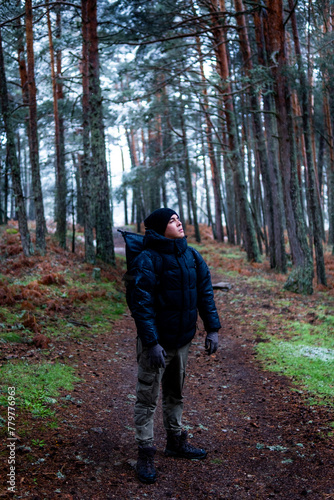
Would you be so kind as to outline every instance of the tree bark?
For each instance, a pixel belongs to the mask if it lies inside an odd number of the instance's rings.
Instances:
[[[15,200],[15,208],[18,221],[21,240],[24,255],[28,256],[33,253],[27,221],[26,208],[21,185],[20,166],[17,157],[15,145],[15,133],[11,117],[12,115],[8,95],[2,45],[2,40],[1,29],[0,31],[0,85],[1,107],[5,127],[7,142],[7,157],[11,172],[12,182]]]
[[[89,88],[90,132],[91,130],[91,150],[94,160],[95,186],[96,204],[95,208],[97,256],[107,263],[115,265],[115,258],[112,228],[111,213],[105,145],[105,139],[103,119],[102,100],[99,72],[98,38],[97,33],[97,0],[87,0],[87,10],[89,22]]]
[[[82,177],[83,203],[84,228],[85,236],[85,260],[89,263],[95,264],[94,230],[93,216],[95,205],[93,201],[93,188],[92,190],[93,178],[90,156],[90,134],[89,111],[89,25],[87,5],[88,0],[82,0],[82,37],[83,41],[82,54],[82,83],[83,87],[82,106],[82,123],[83,145],[82,167],[81,172]]]
[[[270,56],[274,64],[271,65],[274,84],[280,152],[280,166],[283,183],[285,208],[288,233],[294,269],[291,273],[285,285],[286,289],[299,293],[308,294],[313,293],[313,265],[312,256],[308,244],[306,226],[302,211],[300,196],[300,187],[297,174],[291,99],[291,93],[285,73],[285,68],[287,63],[285,51],[285,36],[283,16],[283,5],[282,0],[267,0],[267,7],[268,17],[267,22]]]
[[[224,104],[224,108],[228,139],[231,164],[234,174],[238,207],[240,211],[240,220],[242,225],[243,241],[246,251],[248,259],[256,262],[260,262],[260,255],[256,237],[256,233],[254,224],[247,195],[247,189],[244,174],[242,167],[236,128],[234,106],[232,98],[232,91],[230,82],[230,75],[226,43],[226,35],[225,30],[219,27],[215,27],[212,31],[214,40],[217,62],[217,67],[221,80],[221,96]],[[219,0],[219,9],[218,11],[213,1],[211,0],[209,7],[212,14],[219,12],[226,12],[225,4],[225,0]],[[213,23],[216,24],[214,15]]]
[[[141,198],[140,185],[139,181],[135,178],[133,189],[132,212],[131,222],[134,223],[135,221],[137,228],[137,232],[140,233],[141,229],[141,223],[145,216],[142,212],[142,205]],[[130,157],[131,163],[131,167],[134,171],[138,165],[138,159],[135,144],[133,131],[126,129],[126,135]]]
[[[334,139],[333,135],[334,125],[333,105],[331,110],[330,102],[334,104],[333,92],[334,94],[334,87],[327,68],[326,66],[323,73],[323,101],[325,120],[326,137],[329,151],[329,160],[327,170],[327,182],[328,204],[328,219],[329,223],[328,234],[328,243],[333,245],[332,250],[334,256]],[[323,29],[324,33],[333,33],[334,10],[330,2],[326,0],[323,5],[324,9],[323,17],[324,21]],[[332,56],[328,53],[328,57]]]
[[[84,225],[83,201],[82,182],[82,177],[81,173],[82,169],[82,155],[77,154],[77,158],[74,152],[72,152],[72,161],[74,173],[76,184],[76,220],[78,225]]]
[[[217,239],[216,230],[216,226],[213,221],[211,207],[210,193],[208,180],[207,173],[206,158],[203,133],[201,135],[201,141],[203,160],[204,185],[206,197],[206,209],[207,213],[208,225],[212,227],[213,235],[214,239]]]
[[[332,125],[331,121],[329,101],[327,90],[325,86],[323,86],[324,115],[325,117],[325,126],[329,151],[329,164],[327,170],[327,179],[328,201],[328,217],[329,221],[328,242],[329,244],[333,244],[333,252],[334,250],[334,142]]]
[[[213,143],[212,130],[212,125],[209,114],[209,103],[204,72],[202,52],[199,38],[197,35],[196,40],[197,53],[199,57],[200,72],[201,76],[203,101],[203,107],[205,119],[206,131],[206,138],[208,154],[210,163],[212,184],[214,195],[215,219],[215,238],[221,243],[224,239],[224,235],[222,221],[222,207],[221,182],[216,160]]]
[[[262,96],[264,113],[264,122],[266,134],[266,138],[270,184],[272,193],[274,220],[275,246],[275,264],[284,274],[287,269],[287,263],[284,238],[284,207],[281,180],[278,163],[277,128],[274,117],[275,111],[275,106],[272,97],[272,86],[267,84]],[[254,12],[255,35],[259,62],[263,67],[269,67],[266,48],[266,38],[264,30],[263,15],[263,10],[260,9]]]
[[[320,201],[320,197],[317,172],[314,162],[311,135],[311,115],[309,105],[309,98],[307,81],[303,66],[302,57],[293,0],[289,0],[289,7],[292,12],[291,19],[295,49],[297,60],[300,85],[303,130],[305,145],[305,149],[307,165],[308,192],[310,208],[310,218],[312,222],[312,233],[315,250],[317,274],[318,283],[327,286],[322,240],[324,239],[324,231]]]
[[[124,213],[124,217],[125,225],[127,226],[129,222],[128,221],[128,206],[127,191],[125,187],[123,188],[122,189],[123,195]],[[125,169],[124,158],[123,149],[121,145],[120,148],[122,165],[122,172],[124,175]]]
[[[47,19],[51,68],[51,75],[53,95],[53,101],[55,128],[56,176],[56,198],[55,202],[56,208],[56,220],[57,226],[56,233],[59,243],[62,248],[66,249],[66,232],[67,228],[66,219],[66,195],[67,193],[64,148],[64,133],[63,120],[60,115],[58,101],[63,98],[62,85],[60,82],[61,74],[61,52],[57,50],[57,73],[55,70],[55,62],[50,15],[50,11],[47,6]],[[61,22],[59,9],[57,15],[57,25],[58,37],[60,36]],[[48,7],[49,0],[46,3]]]
[[[29,93],[28,84],[27,67],[24,55],[25,50],[24,43],[24,37],[25,27],[21,25],[20,17],[17,21],[16,31],[17,33],[17,48],[21,86],[23,105],[26,108],[25,113],[25,126],[28,139],[29,152],[31,148],[31,133],[29,123]],[[26,199],[28,219],[34,220],[36,218],[33,195],[31,196],[32,191],[31,172],[29,168],[29,175],[26,168],[26,171],[25,179],[26,181],[24,190]],[[22,2],[19,0],[18,5]]]
[[[193,221],[195,232],[195,238],[197,242],[200,242],[201,240],[198,222],[197,215],[197,205],[193,190],[190,164],[188,150],[187,138],[185,125],[184,120],[184,109],[182,109],[180,119],[181,121],[182,139],[183,148],[185,164],[186,176],[186,181],[188,188],[189,201],[191,206],[191,209],[193,217]]]
[[[249,91],[251,108],[255,139],[255,147],[262,176],[264,192],[265,218],[268,229],[269,239],[269,244],[270,266],[280,272],[286,272],[286,263],[284,247],[284,236],[283,232],[282,221],[280,221],[278,227],[275,229],[275,222],[280,220],[281,214],[274,214],[275,207],[273,201],[273,189],[270,181],[269,162],[261,114],[259,99],[252,85]],[[243,59],[246,77],[251,78],[253,68],[251,48],[249,42],[245,16],[242,12],[246,11],[242,0],[234,0],[236,11],[239,15],[236,18],[238,28],[240,46]],[[280,251],[276,253],[276,247],[281,246]],[[279,239],[274,238],[277,234]],[[277,259],[278,255],[281,258]]]
[[[27,52],[28,74],[29,104],[29,124],[31,137],[30,150],[30,159],[31,165],[34,200],[36,215],[36,248],[41,254],[45,254],[46,248],[46,225],[45,221],[42,190],[39,165],[39,149],[38,136],[37,113],[35,74],[34,52],[33,45],[33,23],[32,0],[26,0],[25,6],[26,18],[26,36]]]

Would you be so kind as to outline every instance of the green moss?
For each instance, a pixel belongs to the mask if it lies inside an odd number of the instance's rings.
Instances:
[[[0,332],[0,342],[3,341],[1,342],[8,343],[6,342],[13,343],[20,343],[25,342],[26,339],[22,336],[21,335],[14,332]]]
[[[282,325],[287,339],[282,341],[282,339],[268,334],[262,333],[269,342],[258,344],[257,349],[258,357],[269,370],[283,373],[291,378],[292,382],[305,390],[323,402],[333,404],[334,392],[334,353],[333,316],[324,316],[321,323],[317,325],[299,322],[286,322]]]
[[[312,284],[313,280],[313,265],[311,261],[310,264],[303,267],[295,267],[291,272],[284,286],[284,289],[292,292],[304,295],[309,295],[313,293],[313,288]]]
[[[2,388],[15,387],[15,403],[23,408],[30,410],[34,416],[44,417],[53,415],[54,411],[50,406],[53,398],[57,397],[61,388],[69,391],[73,390],[74,383],[80,380],[75,374],[74,368],[63,364],[58,363],[52,364],[48,363],[44,363],[32,365],[21,361],[15,364],[10,362],[0,368],[0,384]],[[3,388],[0,400],[2,404],[8,404],[8,396],[7,391]]]

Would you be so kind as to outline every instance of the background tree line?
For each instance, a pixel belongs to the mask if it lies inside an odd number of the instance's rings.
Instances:
[[[200,242],[199,221],[206,221],[212,228],[215,239],[244,246],[249,260],[259,261],[262,253],[269,257],[270,267],[285,274],[290,256],[294,267],[284,287],[302,293],[311,293],[314,268],[319,283],[326,285],[323,243],[334,245],[334,150],[333,137],[334,113],[333,34],[334,10],[329,0],[163,0],[154,2],[142,0],[83,0],[79,2],[61,1],[3,0],[0,9],[0,90],[1,94],[0,151],[0,222],[4,224],[9,216],[18,219],[24,254],[33,252],[27,220],[36,220],[36,249],[44,254],[46,230],[43,197],[52,196],[59,244],[66,247],[66,222],[71,212],[77,222],[84,225],[86,260],[93,263],[97,257],[113,264],[115,260],[112,233],[112,202],[106,154],[106,128],[117,127],[126,138],[132,169],[124,175],[123,185],[113,195],[123,202],[125,223],[135,222],[140,231],[140,223],[148,213],[159,206],[175,205],[183,220],[194,225],[196,238]],[[46,183],[52,168],[56,185]],[[289,256],[285,248],[285,231],[289,242]]]

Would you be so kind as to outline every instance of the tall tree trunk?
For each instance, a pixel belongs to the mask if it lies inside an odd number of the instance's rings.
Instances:
[[[300,83],[303,131],[304,136],[307,165],[308,191],[310,210],[310,218],[312,222],[313,239],[315,250],[317,274],[318,283],[327,286],[323,249],[322,241],[324,238],[324,231],[320,201],[320,197],[316,167],[314,161],[311,135],[311,115],[309,105],[310,97],[309,99],[307,81],[303,66],[302,57],[293,0],[289,0],[289,7],[292,12],[291,19],[295,49],[297,60]]]
[[[27,51],[28,73],[29,105],[29,122],[31,138],[30,149],[30,160],[32,172],[32,179],[36,217],[36,249],[43,255],[46,250],[46,225],[45,221],[42,190],[39,165],[39,150],[38,137],[37,114],[36,89],[35,78],[35,69],[33,43],[33,25],[32,0],[26,0],[25,6],[26,20],[26,35]]]
[[[309,294],[313,292],[313,267],[312,256],[308,245],[305,221],[303,217],[300,199],[300,187],[297,175],[293,122],[292,118],[291,93],[285,73],[287,62],[285,52],[285,37],[283,15],[283,5],[282,0],[267,0],[268,12],[267,26],[271,56],[277,64],[272,65],[272,73],[275,84],[275,97],[280,150],[280,166],[283,182],[285,207],[288,233],[294,268],[285,284],[285,288],[298,293]]]
[[[162,90],[163,91],[164,113],[165,120],[164,127],[164,157],[167,161],[167,158],[172,155],[176,152],[174,144],[173,145],[172,131],[175,132],[172,126],[171,121],[171,117],[170,108],[166,86],[164,86]],[[180,177],[179,161],[175,154],[175,157],[171,160],[172,168],[172,173],[175,183],[178,206],[178,212],[180,219],[183,223],[184,230],[186,231],[186,222],[184,213],[181,184]]]
[[[59,120],[59,139],[60,167],[59,174],[60,172],[59,187],[59,210],[60,232],[66,236],[66,223],[67,191],[67,181],[65,159],[65,140],[64,117],[64,101],[62,69],[62,51],[59,47],[56,52],[56,89],[58,106]],[[56,38],[60,40],[62,27],[61,22],[61,5],[56,5]],[[61,240],[65,240],[63,236]]]
[[[82,177],[81,173],[82,169],[82,155],[78,154],[76,158],[74,151],[71,156],[72,156],[72,161],[74,173],[76,184],[76,220],[78,225],[84,225],[83,201],[82,182]]]
[[[322,208],[323,206],[323,195],[322,191],[323,189],[324,167],[324,152],[325,142],[324,137],[322,129],[319,135],[318,152],[318,158],[317,162],[318,168],[318,180],[320,196],[322,201]]]
[[[266,85],[265,90],[262,95],[263,103],[266,138],[270,184],[272,192],[274,221],[275,245],[275,263],[278,269],[285,273],[287,269],[287,263],[284,238],[284,208],[282,188],[278,162],[277,131],[277,126],[274,119],[275,111],[275,106],[272,97],[272,89],[271,85]],[[264,18],[263,9],[258,9],[254,14],[255,33],[259,63],[264,67],[269,67],[266,48],[266,40],[263,19]]]
[[[329,244],[334,244],[334,142],[332,125],[331,121],[330,112],[329,99],[326,87],[324,85],[323,88],[324,114],[325,116],[325,126],[327,138],[329,149],[329,164],[327,170],[327,180],[328,202],[328,218],[329,222],[328,241]],[[334,252],[334,245],[333,247]]]
[[[244,175],[239,148],[235,118],[234,106],[232,96],[232,90],[230,82],[230,75],[226,42],[226,35],[225,30],[219,27],[214,27],[213,32],[217,62],[217,67],[221,80],[221,91],[224,108],[229,147],[231,164],[234,174],[238,206],[240,213],[240,220],[242,225],[243,241],[247,254],[248,260],[252,260],[256,262],[260,262],[260,255],[256,237],[256,232],[247,195],[247,188]],[[212,0],[209,7],[213,17],[213,22],[216,26],[215,18],[216,13],[226,13],[225,0],[219,0],[219,11]]]
[[[90,157],[90,134],[89,111],[89,23],[87,6],[88,0],[82,0],[82,37],[83,41],[82,54],[82,83],[83,87],[82,108],[83,145],[82,167],[81,172],[82,177],[83,203],[84,226],[85,236],[85,260],[90,263],[95,263],[95,257],[94,236],[93,227],[94,229],[93,216],[95,206],[92,187],[93,181],[92,167]]]
[[[23,105],[26,109],[24,114],[25,118],[25,126],[28,139],[29,152],[31,148],[31,132],[29,124],[29,94],[28,83],[27,68],[24,53],[25,55],[24,38],[25,27],[21,25],[20,17],[17,21],[16,31],[17,35],[17,47],[19,67]],[[29,168],[29,175],[26,169],[26,176],[25,194],[27,205],[28,219],[34,220],[36,218],[33,195],[31,197],[32,190],[31,171]],[[18,0],[17,5],[21,6],[21,0]]]
[[[133,201],[131,221],[133,223],[135,222],[137,226],[137,232],[140,233],[141,229],[141,223],[144,218],[146,218],[142,216],[142,210],[141,197],[140,186],[138,180],[135,180],[135,184],[133,187]],[[135,170],[138,165],[138,160],[136,148],[134,142],[134,135],[132,130],[125,129],[130,157],[131,164],[131,168]]]
[[[252,212],[257,238],[259,250],[261,255],[263,254],[262,245],[262,240],[265,241],[266,251],[266,255],[269,255],[268,246],[265,235],[266,233],[266,225],[262,221],[262,206],[263,206],[260,182],[259,155],[256,146],[253,147],[252,133],[250,124],[249,115],[245,116],[245,112],[242,112],[243,127],[242,128],[242,143],[241,148],[243,164],[247,166],[248,176],[248,182],[250,194],[250,201],[251,199],[250,207]],[[253,167],[252,150],[254,151],[254,165]]]
[[[8,96],[4,61],[3,54],[1,29],[0,32],[0,85],[1,107],[5,127],[7,142],[7,156],[11,171],[13,191],[14,191],[16,213],[18,221],[21,240],[23,251],[25,256],[28,256],[33,253],[31,243],[28,227],[25,203],[22,190],[20,172],[20,166],[17,158],[15,144],[15,134],[12,122],[12,116]]]
[[[263,125],[261,117],[261,113],[259,99],[253,86],[251,86],[249,92],[255,139],[256,151],[259,162],[263,183],[264,190],[265,210],[265,218],[268,229],[269,241],[270,266],[280,272],[286,272],[286,262],[284,248],[284,236],[282,228],[282,223],[281,221],[275,231],[275,223],[281,214],[274,214],[273,192],[270,180],[269,163]],[[234,0],[236,11],[239,14],[236,18],[238,28],[239,38],[246,76],[251,78],[253,68],[251,48],[249,42],[245,16],[242,12],[246,11],[242,0]],[[281,251],[277,254],[276,249],[277,246],[281,246]],[[276,234],[280,235],[277,242],[275,238]],[[276,260],[277,255],[281,257],[280,260]]]
[[[7,224],[8,220],[8,208],[9,188],[9,173],[8,154],[8,150],[7,148],[6,155],[5,165],[4,180],[4,223]]]
[[[334,86],[333,81],[329,74],[328,68],[326,66],[323,75],[323,101],[325,120],[326,137],[329,151],[329,160],[327,170],[327,183],[328,205],[328,219],[329,223],[328,236],[328,243],[333,245],[332,252],[334,256],[334,139],[333,135],[334,125],[334,114],[333,110],[334,106],[334,100],[333,96],[334,90]],[[324,12],[323,17],[324,22],[323,29],[324,33],[333,33],[334,9],[329,0],[325,0],[323,3]],[[331,110],[330,101],[332,105],[332,109]]]
[[[103,120],[102,99],[100,83],[99,70],[98,38],[97,33],[97,0],[88,0],[87,4],[87,8],[89,23],[89,66],[90,70],[89,79],[89,98],[91,141],[91,149],[94,160],[96,195],[96,204],[95,208],[96,226],[97,255],[102,261],[115,265],[115,258],[112,228],[110,200],[106,159],[104,127]]]
[[[181,112],[180,120],[181,120],[182,139],[184,156],[185,161],[186,179],[188,189],[189,199],[190,204],[193,217],[193,221],[195,232],[195,238],[197,242],[200,242],[201,240],[198,222],[197,215],[197,205],[193,190],[192,181],[190,162],[189,158],[188,149],[186,130],[184,120],[184,107]]]
[[[159,143],[158,135],[156,132],[159,124],[151,122],[149,125],[148,134],[148,158],[149,164],[148,175],[149,183],[148,187],[149,197],[149,208],[150,212],[160,207],[161,202],[159,176],[157,172],[156,160],[159,155],[160,148]],[[135,142],[133,139],[133,145]]]
[[[55,62],[50,15],[50,11],[47,6],[47,19],[51,68],[51,73],[53,96],[53,101],[55,128],[56,174],[56,219],[57,227],[56,232],[59,243],[62,248],[66,248],[66,188],[66,180],[63,131],[63,121],[60,117],[58,102],[63,98],[59,80],[61,77],[61,53],[57,50],[57,73],[55,70]],[[57,12],[57,31],[60,32],[60,12]],[[45,3],[49,5],[49,0]],[[58,37],[61,36],[59,32]]]
[[[215,229],[214,233],[217,241],[222,242],[224,238],[222,219],[222,206],[221,181],[218,169],[214,150],[212,132],[212,125],[209,113],[209,103],[205,78],[201,46],[199,37],[197,35],[196,40],[196,45],[199,58],[200,70],[202,86],[204,117],[205,115],[206,135],[207,147],[211,170],[211,176],[214,195],[215,219]]]
[[[2,188],[3,184],[2,182],[3,176],[3,167],[1,159],[0,160],[0,225],[4,224],[5,223],[4,218],[3,196],[3,192]],[[2,150],[1,143],[0,144],[0,158],[1,156]]]
[[[124,188],[122,188],[123,195],[124,213],[124,222],[126,226],[129,224],[128,219],[128,205],[127,190],[124,186]],[[120,147],[121,156],[122,168],[122,172],[124,176],[125,169],[124,158],[123,149],[121,145]]]
[[[208,225],[212,227],[213,235],[214,239],[217,239],[216,228],[216,226],[213,221],[211,207],[210,191],[209,186],[207,174],[206,157],[205,149],[204,145],[204,141],[203,132],[201,135],[201,142],[202,150],[203,162],[204,184],[205,191],[206,197],[206,209],[207,213]]]

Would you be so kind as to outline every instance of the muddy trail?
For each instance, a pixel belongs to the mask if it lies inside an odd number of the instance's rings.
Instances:
[[[58,343],[57,348],[64,360],[69,358],[77,364],[81,381],[68,397],[68,404],[58,410],[59,428],[42,434],[45,445],[34,451],[33,460],[22,436],[17,443],[17,492],[13,497],[3,490],[2,497],[44,499],[169,499],[290,499],[308,498],[313,500],[334,498],[334,455],[333,436],[329,437],[334,411],[322,406],[310,406],[304,399],[304,393],[293,391],[288,378],[264,370],[256,359],[254,347],[259,339],[247,328],[242,305],[233,299],[235,293],[251,296],[254,292],[248,282],[240,283],[231,281],[232,288],[229,292],[217,291],[215,296],[223,327],[221,331],[219,352],[209,358],[204,351],[204,332],[201,325],[191,347],[185,390],[184,423],[192,443],[208,449],[208,457],[203,462],[166,458],[163,453],[165,442],[160,405],[156,415],[156,461],[158,480],[154,485],[144,485],[138,482],[135,475],[136,447],[134,442],[133,413],[136,380],[135,333],[133,320],[127,313],[113,325],[112,332],[105,332],[90,340]],[[261,316],[261,308],[275,307],[268,299],[266,291],[261,292],[257,289],[254,298],[254,310]],[[7,453],[2,447],[2,457]],[[6,463],[2,469],[6,475]],[[6,483],[3,475],[2,486]]]

